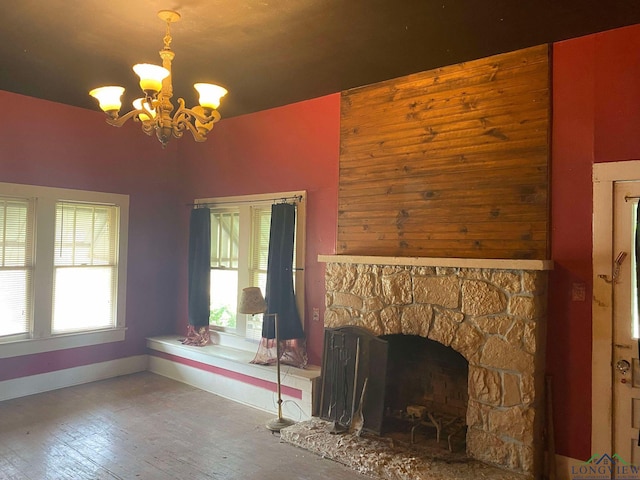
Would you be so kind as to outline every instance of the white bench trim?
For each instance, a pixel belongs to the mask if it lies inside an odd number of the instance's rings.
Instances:
[[[276,392],[277,376],[275,367],[251,364],[254,353],[244,350],[218,345],[208,345],[203,347],[189,346],[181,344],[177,335],[147,338],[147,345],[149,352],[149,370],[153,372],[250,406],[272,413],[277,413]],[[283,410],[283,415],[297,421],[306,420],[312,417],[316,403],[314,398],[319,390],[320,368],[316,366],[309,366],[304,370],[283,364],[281,371]]]

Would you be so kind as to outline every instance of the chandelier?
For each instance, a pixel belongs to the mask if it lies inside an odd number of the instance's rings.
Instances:
[[[136,64],[133,69],[140,79],[140,86],[145,96],[133,101],[133,110],[120,117],[121,97],[125,89],[119,86],[106,86],[93,89],[88,93],[98,100],[100,108],[107,114],[107,123],[119,128],[131,118],[141,123],[142,130],[148,135],[155,133],[164,148],[172,136],[179,139],[187,129],[197,142],[203,142],[215,123],[221,119],[218,110],[221,98],[228,92],[224,87],[207,83],[197,83],[193,85],[199,94],[199,105],[192,108],[186,108],[184,100],[179,98],[177,111],[172,115],[174,107],[170,100],[174,94],[171,79],[171,65],[175,54],[170,47],[172,39],[170,32],[171,23],[179,21],[181,17],[179,13],[169,10],[158,11],[158,17],[166,23],[166,33],[164,37],[164,47],[159,53],[162,60],[162,66],[150,64]]]

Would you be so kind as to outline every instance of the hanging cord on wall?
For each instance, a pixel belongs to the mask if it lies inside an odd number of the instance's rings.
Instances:
[[[64,202],[60,202],[61,214],[60,238],[59,253],[59,257],[62,257],[63,243],[64,220]]]
[[[301,421],[304,412],[302,408],[296,401],[292,400],[284,400],[282,405],[293,405],[297,408],[298,412],[298,421]],[[293,366],[289,366],[284,372],[283,380],[287,378],[292,367]],[[273,402],[273,406],[277,409],[277,396],[275,392],[272,398]]]

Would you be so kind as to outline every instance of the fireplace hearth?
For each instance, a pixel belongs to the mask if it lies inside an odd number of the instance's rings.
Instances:
[[[408,415],[407,410],[421,418],[427,430],[433,408],[431,402],[435,396],[452,396],[451,408],[457,405],[464,419],[462,450],[465,457],[529,476],[540,471],[542,456],[543,375],[547,272],[552,262],[529,260],[483,260],[382,257],[320,256],[319,260],[327,263],[325,276],[326,294],[325,328],[332,329],[349,326],[364,329],[382,340],[390,336],[421,337],[453,351],[464,359],[467,369],[465,394],[441,385],[434,392],[431,377],[439,375],[437,367],[418,382],[414,376],[408,381],[421,384],[417,390],[393,403],[401,386],[387,388],[386,418]],[[412,431],[419,439],[423,433],[419,428]],[[443,418],[446,412],[438,411]]]
[[[412,445],[402,440],[365,434],[358,436],[348,433],[338,435],[330,433],[333,423],[316,418],[285,428],[281,432],[281,440],[321,456],[343,464],[360,473],[382,480],[442,480],[446,479],[465,480],[487,479],[496,480],[531,480],[530,475],[504,469],[470,458],[464,453],[452,452],[424,442]]]

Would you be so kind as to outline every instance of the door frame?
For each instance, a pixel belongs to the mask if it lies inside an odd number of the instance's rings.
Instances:
[[[591,451],[601,453],[612,452],[613,442],[612,434],[613,416],[612,394],[613,388],[612,360],[613,352],[613,291],[612,284],[606,282],[602,277],[611,278],[613,271],[613,229],[614,183],[621,181],[640,180],[640,160],[599,163],[593,164],[593,218],[592,283],[593,287],[592,304],[592,408]]]

